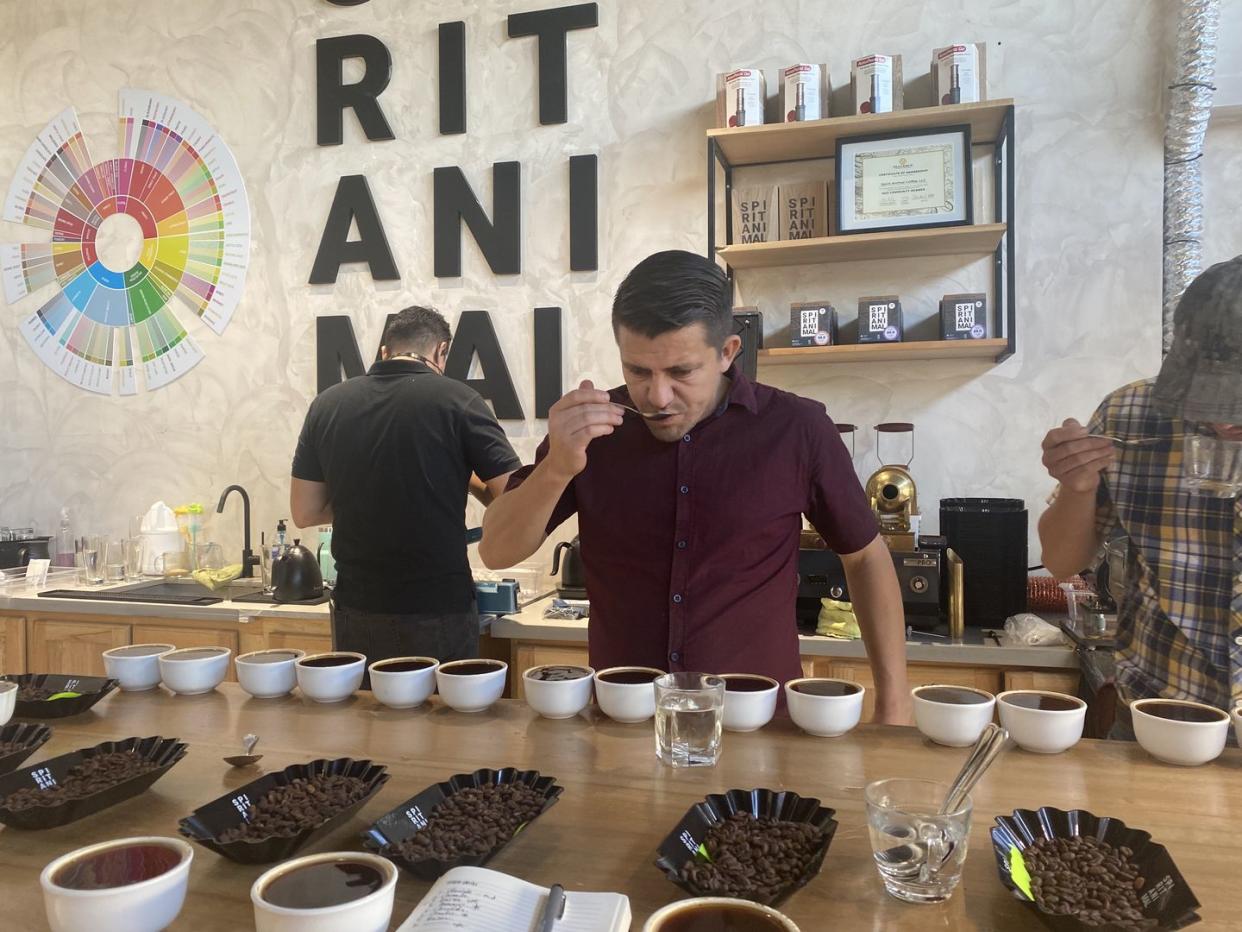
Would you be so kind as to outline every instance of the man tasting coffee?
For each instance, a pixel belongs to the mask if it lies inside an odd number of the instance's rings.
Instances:
[[[783,681],[802,676],[795,616],[798,546],[804,514],[842,559],[876,683],[876,721],[905,723],[909,718],[902,601],[892,561],[837,430],[820,403],[747,380],[735,364],[741,341],[733,334],[729,282],[716,263],[687,251],[666,251],[649,256],[631,271],[616,293],[611,317],[626,385],[606,392],[585,381],[551,408],[548,435],[538,449],[535,465],[519,470],[486,514],[480,556],[489,567],[504,568],[529,557],[558,525],[577,512],[590,605],[589,646],[592,666],[639,665],[674,671],[763,674]]]

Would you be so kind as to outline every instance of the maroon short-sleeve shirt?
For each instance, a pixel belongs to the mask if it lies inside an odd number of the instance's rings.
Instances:
[[[795,616],[798,546],[803,514],[834,551],[853,553],[874,540],[878,528],[839,432],[819,402],[750,381],[733,367],[727,397],[720,408],[676,442],[657,441],[639,418],[628,416],[616,431],[589,444],[587,467],[568,486],[547,524],[549,533],[576,511],[590,603],[589,646],[591,664],[597,669],[615,665],[645,665],[671,671],[760,673],[784,681],[801,675]],[[516,488],[535,467],[527,466],[512,476],[507,488]],[[613,400],[632,404],[624,387],[610,391]],[[548,453],[546,437],[537,452],[536,463]]]

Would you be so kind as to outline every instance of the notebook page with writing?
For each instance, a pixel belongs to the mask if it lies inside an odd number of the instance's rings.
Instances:
[[[548,893],[546,888],[485,868],[458,867],[439,878],[425,897],[400,927],[398,932],[533,932],[537,930]],[[563,917],[555,925],[556,932],[628,932],[631,918],[628,898],[616,893],[580,893],[568,892]]]

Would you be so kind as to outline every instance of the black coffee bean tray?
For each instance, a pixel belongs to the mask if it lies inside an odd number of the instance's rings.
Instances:
[[[1149,832],[1130,828],[1118,819],[1098,816],[1085,810],[1062,811],[1051,806],[1036,810],[1017,810],[1010,816],[997,816],[991,835],[1000,880],[1011,893],[1030,908],[1043,925],[1058,932],[1073,932],[1090,929],[1094,932],[1103,932],[1116,926],[1087,926],[1076,918],[1046,912],[1020,888],[1012,873],[1015,864],[1011,850],[1015,848],[1020,852],[1037,840],[1089,836],[1108,843],[1115,847],[1126,846],[1134,852],[1133,859],[1144,881],[1142,897],[1144,918],[1158,922],[1151,930],[1177,930],[1201,921],[1195,911],[1200,905],[1165,847],[1152,842]]]
[[[133,737],[118,741],[112,741],[58,756],[20,769],[0,777],[0,823],[17,829],[38,830],[62,826],[101,811],[138,795],[147,789],[184,757],[188,746],[175,738],[152,736],[144,738]],[[158,768],[112,785],[91,795],[67,800],[55,806],[41,806],[14,811],[3,805],[3,799],[17,790],[33,786],[46,787],[59,784],[71,768],[94,756],[114,752],[133,752],[158,764]]]
[[[541,775],[537,770],[522,771],[512,767],[498,769],[481,769],[469,774],[458,774],[443,782],[432,785],[378,819],[363,835],[364,846],[386,857],[420,879],[433,881],[451,869],[460,866],[483,866],[513,839],[503,842],[484,855],[464,855],[450,860],[428,859],[413,861],[403,857],[390,847],[399,844],[425,827],[436,808],[449,797],[463,790],[492,784],[521,783],[544,795],[544,804],[536,818],[556,803],[564,788],[556,784],[554,777]],[[514,837],[528,826],[528,822],[519,827]]]
[[[179,822],[179,834],[233,861],[245,864],[266,864],[287,859],[304,846],[334,830],[360,810],[389,779],[386,767],[367,760],[341,759],[318,759],[305,764],[290,765],[282,771],[269,773],[200,807]],[[359,800],[312,828],[306,829],[294,836],[224,842],[217,840],[220,834],[243,823],[246,807],[257,801],[273,788],[285,785],[296,779],[315,777],[323,774],[357,777],[367,782],[367,791]]]
[[[76,692],[82,694],[76,697],[53,700],[17,700],[14,715],[19,718],[54,719],[72,716],[87,711],[117,687],[118,681],[110,678],[59,674],[23,674],[2,676],[0,680],[16,681],[20,686],[46,687],[54,694],[61,692]]]
[[[52,730],[48,725],[12,722],[0,729],[0,746],[12,743],[20,744],[19,748],[0,756],[0,774],[9,773],[26,760],[51,737]]]
[[[739,812],[746,812],[757,819],[809,823],[825,831],[822,843],[805,865],[798,879],[766,899],[754,899],[764,905],[777,907],[812,879],[820,870],[838,825],[835,819],[835,810],[821,806],[819,799],[802,797],[793,792],[758,788],[750,790],[733,789],[723,794],[713,794],[691,808],[659,846],[656,864],[672,883],[696,897],[721,895],[704,891],[681,877],[681,869],[689,860],[706,857],[699,851],[710,829]]]

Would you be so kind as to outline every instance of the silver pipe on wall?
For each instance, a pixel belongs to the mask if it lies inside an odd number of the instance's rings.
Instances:
[[[1163,256],[1162,292],[1163,324],[1162,354],[1167,353],[1172,341],[1174,311],[1184,290],[1201,270],[1203,198],[1200,161],[1212,103],[1220,11],[1220,0],[1182,0],[1179,13],[1175,65],[1167,106],[1164,145]]]

